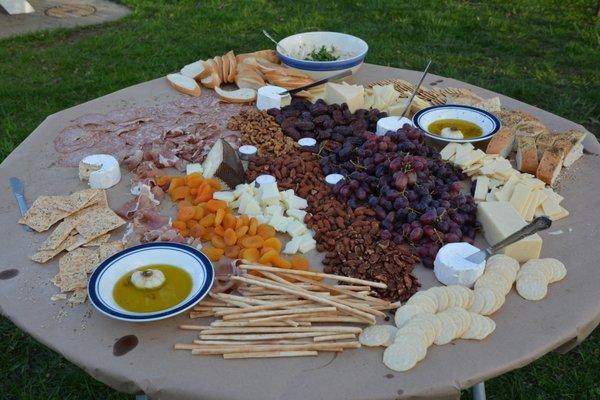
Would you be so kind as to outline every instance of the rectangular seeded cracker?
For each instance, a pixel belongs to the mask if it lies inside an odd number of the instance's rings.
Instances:
[[[125,248],[124,244],[120,241],[114,241],[103,244],[101,244],[98,249],[100,263],[106,259],[116,253],[124,249]]]
[[[109,241],[111,235],[110,233],[106,233],[106,234],[100,236],[84,244],[81,245],[84,247],[96,247],[101,245]]]
[[[61,257],[59,261],[59,274],[55,278],[55,282],[63,292],[87,287],[88,276],[97,266],[99,260],[97,251],[91,249],[79,248]]]
[[[99,208],[87,213],[84,218],[80,218],[76,228],[77,232],[83,236],[88,241],[94,239],[115,229],[126,223],[120,217],[109,208]]]
[[[75,227],[75,221],[71,220],[62,220],[59,224],[42,244],[39,249],[40,251],[47,250],[52,250],[58,248],[69,236]]]
[[[39,196],[34,202],[24,216],[19,219],[18,223],[26,225],[38,232],[44,232],[57,222],[68,216],[71,213],[58,208],[61,204],[60,196]]]

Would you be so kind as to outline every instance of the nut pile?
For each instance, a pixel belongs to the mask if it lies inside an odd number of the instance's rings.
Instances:
[[[405,301],[416,292],[420,285],[412,272],[419,259],[406,245],[400,245],[388,240],[376,240],[371,234],[371,223],[367,221],[353,223],[345,232],[341,240],[337,241],[334,250],[327,253],[323,261],[325,267],[324,272],[356,277],[384,282],[389,287],[384,290],[377,290],[378,294],[383,298]]]
[[[232,117],[228,122],[227,128],[233,130],[241,132],[241,140],[242,144],[256,145],[259,155],[265,155],[270,154],[278,156],[291,152],[298,148],[298,144],[291,138],[284,135],[281,129],[272,116],[263,111],[253,110],[243,110],[239,114]]]

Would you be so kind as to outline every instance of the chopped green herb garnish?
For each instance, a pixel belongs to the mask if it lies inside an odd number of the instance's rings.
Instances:
[[[329,50],[323,45],[318,50],[314,50],[308,54],[305,60],[316,61],[334,61],[339,59],[339,56],[334,56],[334,49],[332,45],[331,50]]]

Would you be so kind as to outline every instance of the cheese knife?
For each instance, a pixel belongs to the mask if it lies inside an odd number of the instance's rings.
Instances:
[[[403,112],[400,117],[401,118],[405,117],[409,110],[412,102],[423,82],[428,73],[428,71],[433,60],[429,60],[427,65],[422,75],[420,80],[416,86],[413,92],[409,98],[407,102],[407,104]]]
[[[485,249],[466,257],[467,260],[473,263],[478,264],[485,261],[486,259],[500,250],[522,239],[535,233],[549,228],[552,223],[551,219],[545,216],[541,216],[536,218],[530,223],[501,241]]]
[[[10,185],[14,196],[17,202],[21,215],[25,215],[28,209],[28,206],[25,199],[24,194],[24,187],[22,182],[19,178],[15,177],[10,177]],[[31,227],[25,226],[25,230],[31,231]]]
[[[287,94],[291,95],[302,91],[314,87],[324,84],[328,82],[337,80],[343,78],[352,74],[352,70],[348,69],[339,73],[323,79],[292,89],[279,93],[281,95],[287,95]]]

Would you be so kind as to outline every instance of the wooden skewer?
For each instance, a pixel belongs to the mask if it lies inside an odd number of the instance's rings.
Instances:
[[[354,334],[344,333],[346,334],[342,334],[323,336],[318,336],[313,338],[314,343],[315,342],[323,342],[336,340],[351,339],[356,339],[356,337]]]
[[[201,354],[220,354],[242,352],[278,351],[303,351],[307,350],[328,351],[339,351],[348,348],[360,348],[361,346],[358,341],[352,341],[350,342],[318,343],[292,344],[255,345],[225,346],[205,346],[205,348],[196,348],[192,350],[192,354],[196,355]]]
[[[348,313],[362,318],[370,324],[375,324],[376,322],[375,318],[373,315],[338,302],[332,299],[315,295],[307,291],[286,286],[275,282],[271,283],[260,280],[247,278],[244,277],[232,276],[231,279],[241,282],[243,282],[265,287],[304,298],[312,300],[318,303],[334,306],[339,309]]]
[[[327,332],[348,333],[357,334],[362,332],[362,328],[350,326],[316,326],[312,327],[221,327],[223,328],[215,327],[208,327],[208,329],[202,331],[202,335],[216,334],[239,333],[276,333],[299,332]]]
[[[302,275],[307,276],[327,278],[334,279],[340,281],[369,286],[383,289],[387,289],[387,285],[384,283],[371,281],[355,278],[348,277],[331,274],[322,273],[310,271],[296,270],[288,269],[284,269],[286,273],[289,273],[295,275]],[[282,268],[263,266],[264,265],[246,264],[242,264],[237,267],[244,269],[261,271],[274,272],[281,272]]]
[[[273,352],[251,352],[233,353],[229,353],[223,354],[223,359],[237,359],[260,358],[290,357],[313,356],[317,356],[319,352],[315,351],[275,351]]]

